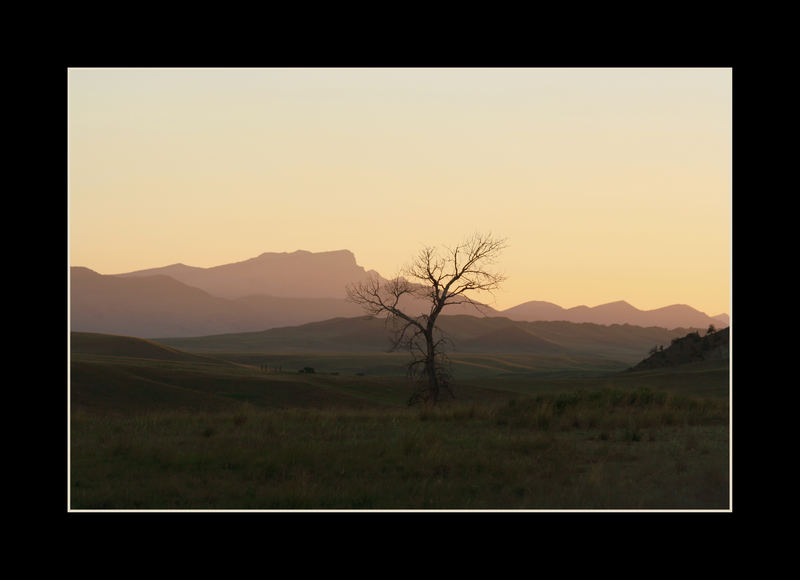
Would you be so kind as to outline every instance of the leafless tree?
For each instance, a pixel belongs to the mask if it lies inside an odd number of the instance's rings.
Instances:
[[[446,248],[440,251],[433,247],[424,247],[412,263],[401,271],[400,275],[388,281],[375,276],[360,283],[348,286],[347,293],[350,301],[360,305],[372,316],[385,317],[387,325],[393,331],[392,350],[406,348],[413,357],[408,366],[408,374],[419,385],[408,401],[409,405],[418,403],[435,404],[444,399],[453,397],[450,367],[444,348],[447,339],[436,327],[437,318],[447,305],[468,304],[480,311],[483,304],[475,300],[474,293],[493,293],[506,278],[501,274],[488,269],[507,245],[505,239],[497,239],[490,234],[474,234],[453,248]],[[421,314],[414,314],[415,307]]]

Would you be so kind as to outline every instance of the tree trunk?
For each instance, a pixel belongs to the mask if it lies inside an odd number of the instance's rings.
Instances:
[[[425,369],[428,380],[430,397],[435,404],[439,401],[439,386],[436,365],[436,356],[432,333],[427,331],[426,336],[427,356],[426,354]]]

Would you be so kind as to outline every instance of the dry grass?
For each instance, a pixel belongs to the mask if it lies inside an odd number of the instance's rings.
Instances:
[[[578,509],[729,509],[728,407],[725,401],[686,398],[655,391],[602,390],[525,398],[501,404],[456,403],[428,410],[264,410],[245,404],[235,411],[210,413],[168,412],[115,417],[76,412],[71,423],[71,509],[222,509],[248,510],[303,509],[447,509],[465,510]]]

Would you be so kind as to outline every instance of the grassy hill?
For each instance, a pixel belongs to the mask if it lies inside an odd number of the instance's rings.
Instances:
[[[278,360],[250,359],[246,356],[232,356],[232,360],[188,353],[144,339],[89,333],[72,333],[70,372],[71,403],[75,408],[125,413],[172,409],[213,411],[231,409],[244,403],[266,408],[366,408],[404,406],[410,389],[404,377],[402,355],[386,355],[375,360],[370,357],[327,355],[321,359],[302,355]],[[492,396],[492,390],[465,384],[461,393],[464,398]],[[299,373],[299,369],[317,364],[318,373]],[[283,372],[274,372],[281,363]],[[270,365],[269,371],[264,368],[265,363]]]
[[[231,366],[231,362],[207,356],[188,353],[150,340],[127,336],[82,332],[71,332],[70,349],[73,354],[88,355],[106,355],[124,357],[170,361],[184,361]]]
[[[217,352],[212,355],[191,353],[140,338],[73,332],[70,371],[71,401],[74,407],[127,413],[160,409],[217,410],[231,409],[245,402],[262,408],[368,408],[404,406],[411,389],[405,377],[405,367],[409,357],[404,353],[375,353],[297,352],[293,353]],[[537,393],[623,386],[648,386],[718,397],[726,396],[728,368],[720,362],[703,367],[691,366],[683,370],[667,369],[619,374],[629,367],[624,362],[598,357],[557,354],[455,353],[450,357],[459,401],[487,401]],[[308,367],[314,368],[313,373],[299,371]]]
[[[683,337],[673,339],[669,347],[654,349],[649,357],[638,363],[632,370],[647,370],[668,367],[674,367],[704,361],[725,360],[729,358],[730,340],[729,327],[717,332],[709,333],[702,337],[696,332],[690,333]]]
[[[169,343],[132,337],[75,332],[71,336],[71,401],[77,407],[120,411],[167,409],[222,410],[245,402],[264,408],[363,408],[404,406],[411,389],[405,374],[409,355],[402,352],[387,353],[388,337],[383,321],[369,317],[335,319],[299,326],[250,333],[171,339]],[[450,356],[459,401],[486,400],[538,393],[621,386],[648,386],[716,397],[727,397],[728,370],[726,361],[679,369],[652,369],[637,367],[638,372],[620,374],[642,359],[647,346],[686,333],[622,325],[608,326],[559,322],[518,323],[507,319],[445,316],[442,324],[455,343]],[[315,373],[297,372],[310,366]]]
[[[657,344],[669,344],[672,339],[686,335],[689,329],[667,329],[659,327],[640,327],[628,325],[602,325],[590,323],[550,322],[521,322],[499,317],[479,317],[464,315],[440,316],[438,327],[450,340],[450,350],[454,353],[478,353],[576,356],[612,359],[631,366],[647,356],[647,351]],[[383,320],[366,316],[350,318],[337,318],[293,327],[273,328],[265,331],[192,337],[160,338],[159,343],[194,352],[258,352],[262,353],[337,352],[387,352],[391,344],[390,333]]]

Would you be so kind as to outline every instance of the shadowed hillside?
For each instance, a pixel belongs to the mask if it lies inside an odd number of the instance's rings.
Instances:
[[[633,364],[644,357],[653,344],[668,343],[673,339],[685,335],[690,329],[666,329],[658,327],[639,327],[628,325],[601,325],[586,323],[579,324],[566,322],[517,322],[506,318],[457,315],[439,317],[439,328],[450,340],[450,351],[457,353],[516,353],[520,354],[595,357],[617,360],[624,364]],[[391,335],[382,319],[365,316],[350,318],[339,318],[292,327],[270,329],[258,332],[212,335],[201,337],[182,337],[160,338],[159,342],[192,352],[252,352],[275,353],[310,352],[387,352],[391,345]]]
[[[664,349],[658,348],[653,349],[650,356],[639,363],[630,370],[637,371],[679,366],[704,361],[717,361],[729,358],[730,336],[729,327],[720,331],[707,334],[701,338],[698,332],[690,333],[682,337],[673,339],[669,347]]]
[[[528,352],[543,354],[568,352],[565,347],[547,339],[542,338],[527,329],[516,326],[501,328],[490,331],[475,338],[460,341],[457,346],[459,352],[485,352],[488,348],[493,352],[513,353]]]
[[[204,363],[231,366],[233,363],[215,358],[184,352],[174,348],[148,340],[134,337],[111,335],[95,333],[70,332],[70,348],[71,354],[94,355],[124,357],[138,358],[167,361],[182,361]]]
[[[189,411],[219,411],[239,409],[243,403],[263,408],[293,408],[346,409],[404,407],[408,396],[408,386],[401,363],[396,356],[370,355],[365,358],[335,357],[324,363],[324,357],[283,358],[283,372],[264,372],[263,359],[237,362],[214,357],[191,354],[151,341],[131,337],[84,333],[71,333],[70,387],[69,392],[72,408],[93,412],[133,413],[176,410]],[[508,394],[504,390],[464,385],[460,395],[465,398],[491,399]],[[312,363],[336,367],[337,373],[318,368],[318,372],[297,372]],[[354,369],[344,370],[355,363],[359,367],[370,366],[369,376]]]
[[[410,388],[405,375],[407,355],[400,353],[367,352],[357,353],[327,352],[223,351],[208,355],[197,355],[165,346],[156,342],[129,337],[73,332],[70,367],[70,398],[73,408],[124,413],[172,410],[232,410],[245,403],[267,408],[351,408],[405,406]],[[684,365],[635,373],[621,373],[627,366],[616,359],[568,354],[479,354],[462,352],[451,354],[459,401],[487,401],[546,391],[573,390],[577,388],[602,388],[612,385],[636,387],[643,384],[656,388],[715,397],[724,396],[728,382],[728,367],[713,361]],[[347,325],[335,320],[327,330],[330,337],[341,336]]]

